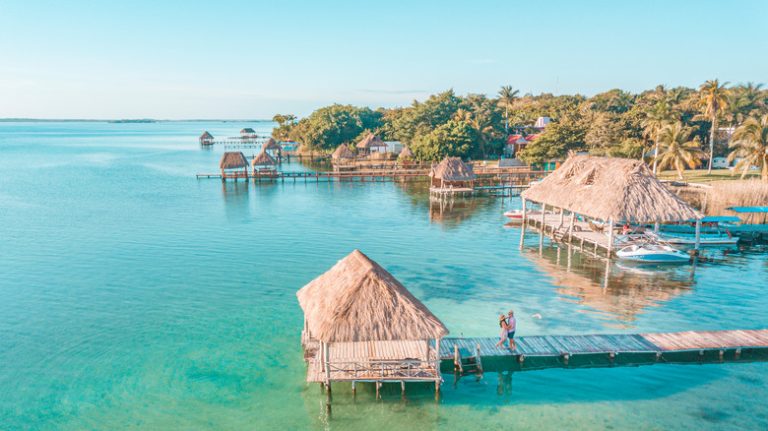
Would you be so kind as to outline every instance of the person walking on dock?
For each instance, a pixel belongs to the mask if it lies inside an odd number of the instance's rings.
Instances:
[[[500,334],[500,341],[495,346],[500,347],[504,345],[507,340],[507,322],[505,314],[501,314],[499,318],[499,325],[501,329]]]
[[[516,319],[514,316],[514,311],[510,310],[506,319],[506,324],[507,338],[509,342],[509,348],[514,351],[516,347],[514,337],[516,329]]]

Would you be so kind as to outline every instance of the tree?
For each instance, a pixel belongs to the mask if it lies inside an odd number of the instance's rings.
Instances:
[[[664,127],[669,124],[672,116],[669,109],[669,104],[662,101],[660,101],[653,110],[648,113],[642,123],[643,129],[643,137],[653,142],[654,142],[653,172],[655,176],[657,171],[659,148],[659,134]]]
[[[700,140],[696,137],[690,138],[695,133],[692,127],[684,126],[681,122],[665,125],[659,132],[658,139],[661,150],[659,157],[659,169],[672,168],[677,170],[679,179],[683,179],[682,174],[686,167],[693,169],[699,165],[701,161],[701,157],[704,153],[700,147]]]
[[[446,157],[455,156],[465,158],[469,156],[474,141],[476,137],[472,128],[466,121],[460,120],[449,120],[449,121],[437,127],[429,133],[419,136],[412,142],[410,147],[416,159],[424,161],[439,161]]]
[[[569,151],[577,151],[584,150],[586,146],[584,140],[587,132],[587,128],[579,119],[573,118],[565,118],[558,122],[550,123],[542,134],[535,140],[524,148],[518,157],[528,164],[533,164],[566,157]]]
[[[735,167],[736,170],[741,170],[743,179],[752,167],[756,166],[760,169],[762,181],[768,182],[768,115],[765,115],[759,119],[752,117],[746,120],[742,125],[737,128],[732,137],[729,147],[733,149],[727,158],[731,162],[738,158],[740,159]]]
[[[620,115],[606,112],[596,114],[590,123],[589,128],[585,136],[584,141],[591,153],[601,155],[607,155],[611,153],[612,147],[617,146],[627,138],[626,134],[627,128]]]
[[[711,124],[709,142],[709,153],[708,174],[711,174],[714,150],[714,145],[715,133],[717,129],[717,122],[718,118],[728,106],[728,99],[730,92],[727,87],[728,82],[721,83],[717,79],[707,81],[699,87],[699,97],[700,105],[704,111],[704,116],[709,119]]]
[[[381,113],[374,111],[369,108],[361,108],[349,105],[335,104],[315,111],[308,117],[303,119],[291,128],[290,137],[312,149],[331,150],[343,143],[350,143],[365,130],[377,130],[381,124]]]
[[[282,140],[289,139],[290,132],[293,127],[296,123],[296,117],[292,114],[277,114],[271,119],[275,122],[278,123],[278,127],[274,128],[272,132],[272,135],[274,138]]]
[[[498,102],[499,106],[504,107],[505,125],[505,133],[508,134],[509,132],[509,113],[519,93],[519,90],[514,90],[512,86],[502,86],[498,94],[499,96]]]

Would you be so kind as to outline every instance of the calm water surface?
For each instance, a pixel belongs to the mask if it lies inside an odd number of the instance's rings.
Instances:
[[[633,368],[552,370],[518,373],[499,390],[497,375],[488,372],[483,380],[446,378],[443,398],[437,406],[430,390],[412,389],[402,402],[397,388],[386,389],[383,402],[375,402],[371,388],[364,388],[354,404],[343,388],[335,389],[332,420],[325,417],[319,387],[305,385],[299,338],[303,319],[294,292],[357,247],[390,270],[442,319],[454,335],[495,336],[497,313],[514,306],[520,334],[562,334],[768,327],[768,260],[764,249],[750,248],[726,255],[715,253],[718,263],[663,269],[610,266],[594,261],[547,243],[540,254],[537,239],[531,235],[523,252],[518,249],[519,229],[504,227],[503,209],[519,206],[519,200],[483,199],[456,202],[451,208],[431,207],[422,186],[390,184],[281,184],[256,186],[195,179],[194,173],[216,171],[222,148],[203,150],[195,139],[206,128],[216,136],[234,136],[244,125],[267,131],[271,123],[207,123],[110,124],[104,123],[0,123],[0,430],[334,429],[338,430],[385,429],[768,429],[768,364],[673,365]]]

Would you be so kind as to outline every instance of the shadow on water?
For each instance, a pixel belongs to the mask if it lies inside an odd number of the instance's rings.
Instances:
[[[657,307],[679,296],[690,292],[694,283],[693,275],[694,267],[689,265],[648,267],[625,265],[620,263],[592,258],[580,253],[573,246],[550,244],[542,248],[524,248],[522,254],[549,276],[562,300],[586,306],[594,313],[613,323],[613,327],[631,327],[637,316],[649,307]]]

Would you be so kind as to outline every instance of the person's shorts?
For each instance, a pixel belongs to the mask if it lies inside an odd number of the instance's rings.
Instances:
[[[516,331],[512,331],[507,333],[507,338],[510,339],[514,338],[515,332]]]

